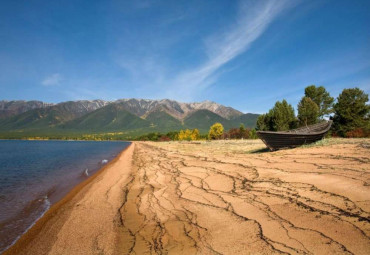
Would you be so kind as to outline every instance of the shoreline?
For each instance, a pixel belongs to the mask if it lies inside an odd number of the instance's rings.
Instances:
[[[22,139],[18,138],[14,139],[6,138],[0,138],[0,141],[72,141],[70,142],[77,141],[94,142],[108,142],[106,141],[113,142],[133,142],[130,140],[91,140],[73,139]]]
[[[257,143],[221,141],[199,144],[139,142],[134,142],[113,162],[91,180],[62,204],[48,212],[25,237],[3,254],[150,254],[276,254],[280,253],[297,254],[305,253],[346,254],[368,254],[370,246],[369,187],[369,148],[360,145],[370,140],[344,142],[340,140],[319,146],[306,147],[270,152],[252,152],[264,146],[261,140]]]
[[[86,193],[97,178],[106,172],[106,170],[116,163],[133,145],[132,141],[126,148],[125,148],[114,158],[111,161],[104,165],[93,174],[86,179],[75,186],[64,196],[60,200],[53,204],[51,206],[36,222],[31,225],[29,229],[24,233],[10,246],[2,253],[3,255],[10,254],[15,254],[22,253],[26,248],[36,237],[42,230],[46,224],[52,220],[59,220],[54,218],[56,216],[63,213],[63,209],[68,211],[68,208],[63,208],[69,203],[73,203],[73,199],[77,198],[78,196],[82,196]]]

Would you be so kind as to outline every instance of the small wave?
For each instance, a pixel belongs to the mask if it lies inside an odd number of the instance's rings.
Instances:
[[[106,159],[104,159],[100,162],[103,164],[109,163],[108,162],[108,160]]]
[[[85,175],[88,176],[89,176],[88,169],[87,167],[86,170],[84,172]]]
[[[8,249],[16,243],[19,239],[22,236],[30,229],[34,226],[39,219],[43,217],[46,212],[50,209],[51,203],[47,195],[42,198],[43,202],[43,206],[44,208],[42,212],[33,222],[30,226],[26,228],[24,232],[15,238],[13,242],[2,250],[0,250],[0,254]]]

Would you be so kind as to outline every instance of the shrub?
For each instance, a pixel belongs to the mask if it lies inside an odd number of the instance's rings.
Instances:
[[[365,130],[366,129],[360,128],[358,128],[351,131],[348,131],[345,135],[346,137],[351,138],[355,138],[370,137],[370,132]]]

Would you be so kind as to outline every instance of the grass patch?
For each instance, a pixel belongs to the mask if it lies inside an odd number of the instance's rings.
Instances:
[[[302,144],[301,148],[306,148],[317,147],[334,145],[343,144],[357,144],[361,143],[365,144],[369,144],[369,139],[363,138],[325,138],[323,139],[318,141],[314,143],[303,145]]]

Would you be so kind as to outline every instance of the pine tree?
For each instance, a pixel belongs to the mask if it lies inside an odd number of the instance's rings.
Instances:
[[[315,85],[311,85],[305,88],[305,97],[309,97],[312,101],[316,103],[319,109],[318,117],[322,119],[325,115],[328,115],[333,112],[333,106],[334,98],[330,96],[330,95],[323,86],[316,87]]]
[[[311,98],[307,97],[303,97],[299,103],[298,106],[298,118],[300,126],[305,126],[309,125],[314,124],[316,123],[319,115],[319,108],[318,106]]]
[[[281,102],[277,101],[274,107],[271,111],[270,109],[269,115],[271,115],[271,120],[272,124],[270,128],[274,131],[285,131],[296,127],[296,123],[297,121],[294,113],[294,109],[285,99]]]
[[[283,131],[291,129],[297,127],[297,120],[295,116],[294,109],[290,104],[289,105],[285,99],[281,102],[277,101],[272,109],[270,109],[268,113],[260,115],[257,120],[257,129],[261,131]]]
[[[370,119],[369,121],[370,106],[366,104],[369,100],[368,95],[358,88],[352,88],[350,89],[344,89],[337,99],[337,102],[334,106],[335,114],[333,119],[334,121],[334,128],[337,133],[342,136],[346,136],[346,133],[352,131],[356,129],[363,129],[367,132],[370,128]]]
[[[262,114],[258,116],[256,125],[256,129],[260,131],[264,131],[269,130],[269,128],[266,123],[266,118],[267,118],[266,114]]]

